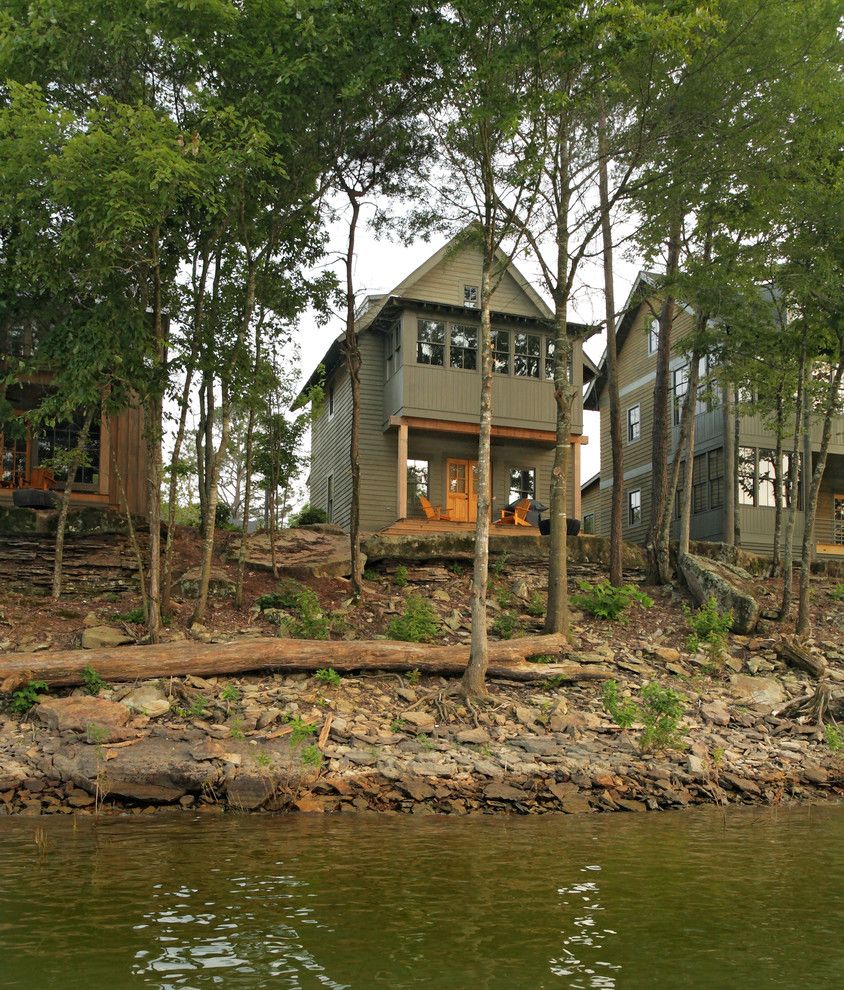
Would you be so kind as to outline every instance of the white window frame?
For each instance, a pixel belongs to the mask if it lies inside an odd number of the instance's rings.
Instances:
[[[628,514],[628,525],[630,528],[642,525],[642,508],[641,489],[635,489],[628,492],[627,502]],[[638,506],[634,507],[632,503],[633,496],[638,496]],[[638,511],[638,519],[634,520],[633,515],[634,511]]]
[[[627,444],[630,445],[637,443],[641,438],[641,404],[637,403],[627,408],[626,415],[626,428]],[[637,418],[636,423],[637,433],[635,437],[631,437],[631,425],[630,413],[635,410],[637,411]]]
[[[478,309],[480,300],[480,291],[478,285],[463,284],[463,304],[465,308]]]
[[[659,320],[653,317],[648,325],[647,334],[648,355],[652,355],[657,353],[659,346]]]

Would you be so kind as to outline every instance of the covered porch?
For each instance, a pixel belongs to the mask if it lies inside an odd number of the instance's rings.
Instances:
[[[820,488],[815,526],[815,543],[818,556],[837,557],[844,558],[844,454],[829,454]]]

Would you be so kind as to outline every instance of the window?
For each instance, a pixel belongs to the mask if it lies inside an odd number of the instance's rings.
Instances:
[[[627,414],[627,434],[628,444],[640,440],[641,432],[640,407],[638,404],[628,409]]]
[[[654,354],[657,352],[659,344],[659,323],[658,319],[651,319],[648,330],[648,354]]]
[[[715,360],[710,356],[705,355],[699,359],[699,381],[696,405],[696,415],[711,411],[719,407],[721,403],[721,395],[717,380],[710,375],[715,366]]]
[[[724,467],[724,451],[722,447],[709,452],[708,470],[709,484],[709,509],[720,508],[724,503],[725,494]]]
[[[51,467],[50,461],[76,450],[84,421],[84,417],[80,414],[71,421],[61,421],[52,426],[46,427],[37,438],[36,448],[37,464],[43,467]],[[99,484],[99,470],[101,445],[100,422],[95,416],[90,425],[86,446],[84,464],[76,471],[75,483],[95,486]],[[56,481],[67,480],[67,467],[62,468],[57,462],[52,468]]]
[[[738,451],[738,498],[739,504],[752,506],[756,505],[755,464],[755,448],[740,447]]]
[[[515,333],[514,338],[514,372],[516,376],[538,378],[540,373],[539,365],[540,361],[540,337],[536,335],[523,333]]]
[[[790,480],[793,452],[787,452],[783,454],[783,482],[784,504],[790,507],[792,497]],[[797,495],[797,505],[798,509],[802,509],[802,456],[798,453],[797,458],[796,493]]]
[[[584,514],[583,519],[583,525],[582,530],[585,535],[595,534],[595,512],[589,512]]]
[[[511,468],[509,474],[509,495],[508,500],[509,504],[520,500],[526,498],[534,499],[536,491],[536,474],[535,469]]]
[[[401,336],[401,325],[400,321],[396,321],[392,328],[389,329],[385,337],[386,359],[386,378],[387,380],[397,371],[400,364]]]
[[[327,478],[326,497],[326,513],[328,522],[334,522],[333,513],[334,505],[333,494],[333,475],[329,474]]]
[[[328,412],[329,418],[333,417],[335,410],[335,403],[334,386],[332,385],[328,387]]]
[[[419,319],[417,323],[417,363],[439,366],[444,366],[445,346],[445,324],[438,321]]]
[[[693,464],[692,489],[692,510],[695,515],[707,510],[708,491],[707,454],[701,454],[694,457]]]
[[[450,353],[450,367],[459,368],[466,370],[477,370],[477,362],[478,331],[476,327],[454,324],[451,328]]]
[[[407,461],[407,473],[408,505],[415,505],[420,496],[429,497],[429,461],[412,459]]]
[[[479,304],[479,291],[478,286],[470,285],[464,285],[463,292],[464,306],[470,308],[478,308]]]
[[[553,336],[546,336],[545,341],[544,372],[546,380],[553,381],[555,373],[555,346],[556,342]],[[573,382],[573,363],[571,355],[567,364],[567,377],[570,384]]]
[[[628,493],[628,521],[630,526],[636,526],[640,524],[642,520],[641,499],[641,490],[633,490]]]
[[[673,421],[674,425],[679,425],[681,421],[683,408],[688,391],[689,377],[689,367],[687,363],[672,371],[672,383]]]
[[[19,431],[15,431],[13,423],[7,423],[6,432],[0,432],[0,487],[15,488],[25,485],[27,475],[27,460],[28,448],[26,437]]]
[[[775,451],[768,449],[759,449],[757,453],[757,505],[763,507],[774,507],[776,503],[775,492]]]
[[[680,519],[682,512],[682,505],[685,480],[685,461],[681,461],[679,469],[677,489],[675,491],[674,514],[674,519]]]
[[[504,374],[509,374],[511,365],[510,346],[510,335],[509,331],[503,330],[492,330],[493,352],[493,368],[495,373]]]

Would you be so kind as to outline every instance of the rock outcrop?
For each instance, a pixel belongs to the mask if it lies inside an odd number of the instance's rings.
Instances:
[[[719,610],[733,614],[732,631],[747,636],[755,631],[760,617],[760,606],[753,594],[752,575],[735,565],[690,554],[684,554],[678,560],[678,568],[683,580],[697,603],[702,606],[710,597],[715,597]]]

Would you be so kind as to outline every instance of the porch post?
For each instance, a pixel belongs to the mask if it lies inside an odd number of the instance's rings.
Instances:
[[[573,475],[573,517],[577,519],[581,519],[581,446],[580,442],[573,442],[572,447]]]
[[[407,471],[408,449],[408,424],[400,420],[398,427],[397,485],[397,518],[401,520],[407,518]]]

